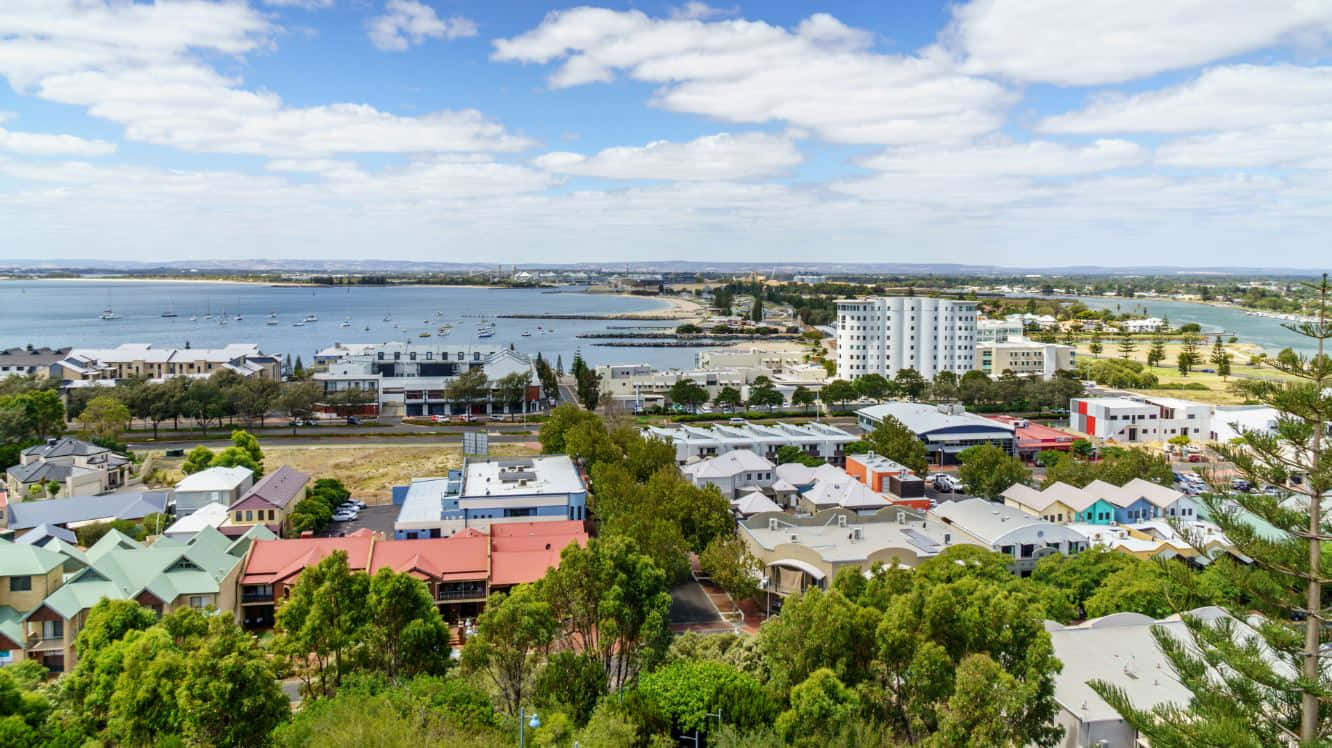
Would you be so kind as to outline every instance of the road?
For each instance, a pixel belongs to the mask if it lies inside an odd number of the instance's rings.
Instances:
[[[353,448],[374,445],[380,446],[389,445],[453,445],[462,443],[461,432],[450,433],[424,434],[417,436],[386,436],[375,434],[355,434],[347,436],[329,435],[324,437],[314,436],[265,441],[265,446],[274,448],[317,446],[333,448]],[[226,438],[211,438],[206,441],[196,438],[187,440],[167,441],[129,442],[131,450],[152,450],[191,449],[200,445],[215,449],[231,446],[231,441]],[[490,443],[519,443],[536,441],[537,437],[534,432],[498,433],[492,431],[489,439]]]

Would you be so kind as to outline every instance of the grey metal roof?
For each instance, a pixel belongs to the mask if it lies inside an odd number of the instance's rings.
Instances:
[[[71,349],[67,348],[53,349],[45,347],[31,349],[19,347],[0,350],[0,366],[49,366],[65,356]]]
[[[310,479],[308,475],[285,465],[267,475],[235,502],[231,506],[237,505],[251,498],[257,496],[279,508],[284,508],[299,494]]]
[[[49,524],[43,524],[32,528],[15,539],[16,543],[40,546],[44,546],[52,538],[60,539],[72,545],[77,545],[77,539],[75,533],[65,528]]]
[[[81,440],[70,437],[54,438],[44,443],[28,447],[22,451],[22,455],[35,456],[48,459],[59,457],[93,455],[111,451],[106,448]]]
[[[14,502],[7,507],[10,529],[23,530],[45,524],[59,525],[100,520],[123,519],[139,519],[152,513],[165,511],[170,491],[148,491],[109,494],[34,501]]]
[[[860,409],[856,414],[880,422],[887,416],[893,416],[916,435],[921,436],[944,429],[963,428],[983,436],[992,436],[1003,433],[1011,437],[1015,430],[1012,425],[1000,423],[965,411],[954,412],[934,405],[903,401],[892,401]]]

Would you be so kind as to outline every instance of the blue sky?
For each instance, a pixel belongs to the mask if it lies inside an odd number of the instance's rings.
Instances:
[[[1316,266],[1325,255],[1332,179],[1332,67],[1326,66],[1332,4],[1287,0],[1006,0],[716,4],[694,2],[567,5],[520,0],[171,0],[9,0],[0,22],[0,192],[0,258],[364,258],[515,262],[680,260],[952,262],[1032,266],[1086,264]]]

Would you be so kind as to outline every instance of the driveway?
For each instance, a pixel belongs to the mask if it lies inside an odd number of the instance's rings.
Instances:
[[[356,519],[348,522],[330,522],[324,532],[325,536],[332,537],[349,534],[363,528],[367,528],[373,531],[383,533],[386,538],[392,538],[394,530],[393,526],[399,511],[400,506],[389,504],[367,506]]]
[[[722,619],[703,587],[697,581],[691,581],[671,589],[670,624],[702,624],[723,623]]]

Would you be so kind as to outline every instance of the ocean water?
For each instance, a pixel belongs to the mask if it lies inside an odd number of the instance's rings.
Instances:
[[[560,355],[567,369],[577,349],[591,364],[644,362],[659,367],[688,367],[693,365],[695,348],[601,348],[574,337],[581,332],[605,332],[609,326],[674,326],[674,322],[497,319],[498,314],[605,314],[643,312],[662,308],[667,302],[650,298],[542,290],[412,286],[394,287],[311,288],[217,283],[27,280],[0,282],[0,346],[105,347],[134,342],[166,346],[215,347],[234,342],[257,343],[266,352],[301,356],[308,364],[314,352],[335,342],[379,342],[390,340],[509,345],[526,354],[543,353],[553,364]],[[476,325],[483,316],[496,323],[496,335],[487,339],[476,338]],[[446,322],[454,325],[451,334],[441,337],[436,330]],[[120,319],[103,320],[98,317],[109,306]],[[296,328],[294,324],[311,313],[319,319]],[[423,330],[433,334],[429,339],[417,337]],[[265,324],[273,313],[278,325]],[[169,309],[179,316],[161,317]],[[228,324],[218,324],[224,314]]]
[[[1242,342],[1258,345],[1272,355],[1287,347],[1305,354],[1314,352],[1316,343],[1285,328],[1282,320],[1246,314],[1243,310],[1194,302],[1135,298],[1123,299],[1112,297],[1076,297],[1092,309],[1111,309],[1118,313],[1132,313],[1146,316],[1167,317],[1173,326],[1185,323],[1198,323],[1205,332],[1237,336]]]

